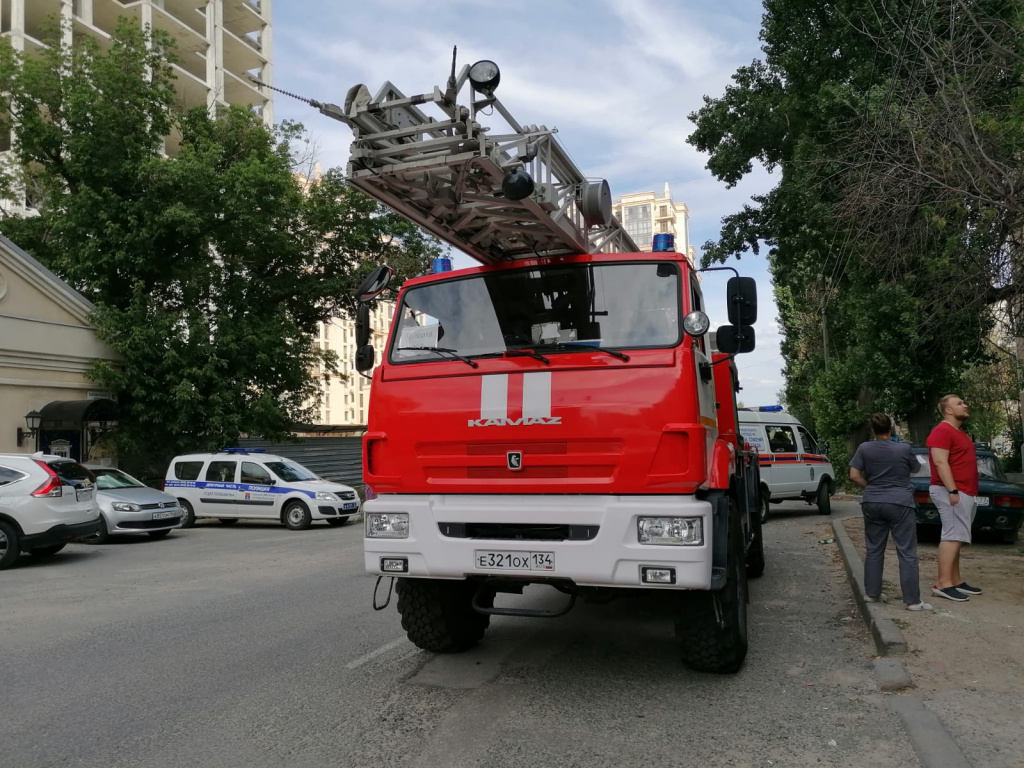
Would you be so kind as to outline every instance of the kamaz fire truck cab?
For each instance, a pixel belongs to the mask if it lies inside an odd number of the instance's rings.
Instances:
[[[714,351],[697,272],[668,236],[657,236],[653,253],[642,253],[612,216],[608,183],[587,181],[544,126],[520,126],[494,95],[499,73],[492,62],[479,62],[450,77],[447,89],[407,98],[387,83],[373,99],[362,85],[350,90],[344,106],[313,104],[354,129],[350,181],[480,262],[480,266],[450,272],[441,258],[432,272],[401,285],[386,349],[370,347],[367,303],[357,313],[357,370],[373,372],[367,432],[364,437],[365,565],[369,573],[396,577],[401,623],[416,646],[436,652],[463,651],[479,642],[492,615],[557,616],[569,611],[576,599],[661,591],[670,596],[683,660],[699,670],[737,671],[747,648],[747,579],[764,571],[758,500],[758,461],[739,436],[735,398],[738,382],[732,355],[753,349],[756,294],[752,279],[737,277],[728,282],[729,325],[718,328]],[[495,595],[521,592],[528,584],[545,584],[566,594],[565,608],[553,611],[506,605]],[[383,295],[392,273],[381,265],[358,290],[364,303]],[[503,116],[511,132],[493,137],[476,120],[485,107]],[[472,88],[469,108],[454,102],[467,80]],[[419,108],[432,103],[442,118],[427,117]]]

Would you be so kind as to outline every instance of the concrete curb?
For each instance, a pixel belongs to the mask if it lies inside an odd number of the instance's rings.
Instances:
[[[936,714],[928,710],[919,697],[910,695],[904,696],[897,695],[889,697],[891,707],[899,716],[905,727],[918,759],[925,768],[972,768],[970,763],[962,753],[958,745]]]
[[[873,637],[879,656],[889,656],[906,653],[908,649],[906,641],[896,624],[889,617],[885,604],[866,602],[863,581],[863,563],[843,525],[841,520],[834,520],[832,526],[858,608]]]

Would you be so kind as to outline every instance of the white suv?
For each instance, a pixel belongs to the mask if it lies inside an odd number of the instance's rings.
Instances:
[[[341,526],[361,510],[356,491],[348,486],[322,479],[305,467],[287,458],[264,453],[262,448],[229,448],[220,452],[185,455],[174,457],[167,471],[163,489],[178,498],[182,509],[181,528],[191,527],[197,518],[217,518],[223,523],[233,523],[242,518],[266,518],[279,520],[290,530],[308,529],[314,520],[326,520],[331,526]]]
[[[84,539],[97,533],[100,528],[100,515],[95,498],[95,477],[84,467],[71,459],[37,453],[33,454],[0,454],[0,570],[14,566],[22,551],[37,556],[51,555],[61,550],[68,542]]]

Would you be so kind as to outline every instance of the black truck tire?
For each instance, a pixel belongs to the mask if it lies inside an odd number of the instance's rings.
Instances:
[[[396,587],[401,624],[411,642],[421,649],[436,653],[455,653],[467,650],[478,644],[489,624],[489,615],[477,613],[471,605],[478,586],[476,582],[465,580],[459,581],[424,579],[398,578]],[[482,596],[484,606],[493,604],[494,592]]]
[[[747,652],[747,574],[742,531],[735,513],[730,523],[727,583],[717,594],[721,606],[722,622],[718,622],[714,603],[715,593],[694,591],[682,594],[676,619],[675,632],[684,664],[697,671],[719,673],[735,673],[741,668]]]
[[[831,515],[831,495],[829,483],[826,479],[822,479],[817,492],[816,503],[819,514],[824,515]]]

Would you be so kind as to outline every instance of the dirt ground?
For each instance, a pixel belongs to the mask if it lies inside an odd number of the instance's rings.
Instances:
[[[899,585],[897,556],[891,540],[886,553],[882,589],[889,598],[888,612],[907,640],[909,652],[902,658],[919,694],[946,726],[974,765],[1024,767],[1024,539],[1013,545],[979,540],[961,550],[961,573],[966,581],[983,589],[985,593],[960,604],[930,595],[937,571],[937,543],[919,541],[919,553],[922,600],[933,604],[935,611],[911,612],[905,610]],[[864,560],[863,518],[853,517],[842,522]]]
[[[901,629],[910,649],[906,663],[918,687],[925,690],[960,688],[1024,693],[1024,540],[1014,545],[978,542],[964,547],[961,556],[961,573],[968,582],[983,589],[985,593],[964,603],[956,603],[930,595],[937,571],[937,543],[919,542],[921,599],[934,605],[935,611],[918,613],[905,611],[899,584],[897,555],[890,540],[885,559],[883,590],[890,599],[889,614]],[[863,518],[855,517],[843,522],[863,560],[864,554]]]

